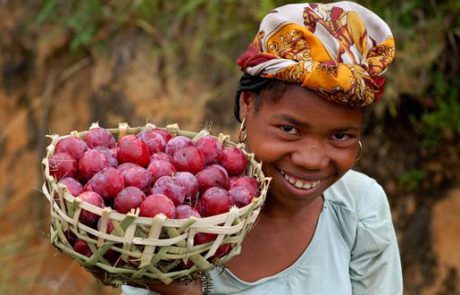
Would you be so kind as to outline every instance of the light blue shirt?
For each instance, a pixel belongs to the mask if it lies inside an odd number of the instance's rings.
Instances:
[[[286,294],[295,295],[306,294],[335,295],[362,294],[395,295],[402,294],[402,273],[397,242],[387,198],[382,188],[376,181],[361,173],[354,171],[350,171],[324,192],[324,202],[315,233],[309,246],[294,264],[282,271],[272,276],[264,278],[254,282],[246,282],[238,278],[227,269],[219,266],[210,273],[213,284],[212,294],[238,294],[253,295]],[[155,293],[140,289],[123,286],[123,295],[146,295]]]

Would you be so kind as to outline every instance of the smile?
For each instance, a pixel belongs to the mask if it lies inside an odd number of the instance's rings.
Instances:
[[[310,181],[303,180],[296,178],[292,176],[287,175],[284,171],[280,170],[281,173],[286,180],[291,184],[297,188],[306,190],[311,189],[317,187],[320,183],[321,182],[320,180]]]

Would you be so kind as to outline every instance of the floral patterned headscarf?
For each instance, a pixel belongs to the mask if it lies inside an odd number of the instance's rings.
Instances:
[[[344,1],[326,4],[313,3],[285,5],[270,12],[262,21],[257,35],[246,51],[237,61],[244,73],[251,75],[297,83],[316,92],[328,100],[349,106],[366,106],[378,100],[383,92],[384,82],[382,75],[394,58],[395,52],[395,43],[390,29],[386,23],[374,13],[358,4]]]

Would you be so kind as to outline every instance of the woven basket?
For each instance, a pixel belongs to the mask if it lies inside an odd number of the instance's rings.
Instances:
[[[58,185],[54,177],[50,175],[48,158],[53,155],[57,141],[69,135],[83,137],[87,131],[75,132],[65,136],[50,135],[51,143],[47,148],[47,155],[42,161],[45,180],[42,191],[50,203],[51,226],[50,231],[50,240],[53,245],[76,260],[99,278],[106,285],[118,286],[124,284],[146,286],[148,282],[159,281],[168,284],[174,280],[192,278],[212,269],[217,265],[222,264],[240,252],[241,244],[246,234],[254,223],[264,202],[270,179],[264,176],[260,163],[256,162],[253,155],[243,150],[249,161],[246,175],[254,176],[260,184],[259,190],[261,194],[248,205],[241,208],[233,207],[229,212],[205,218],[175,219],[167,219],[162,213],[153,218],[139,217],[139,210],[125,214],[116,213],[109,207],[102,209],[82,201],[72,196],[64,186]],[[119,138],[127,134],[134,134],[156,127],[152,124],[133,128],[122,122],[117,129],[106,129]],[[79,222],[79,214],[84,209],[100,216],[101,226],[100,231]],[[74,251],[69,241],[69,234],[86,241],[92,252],[92,256],[88,257]],[[181,135],[195,140],[210,133],[204,130],[198,133],[180,130],[177,123],[164,128],[174,136]],[[215,241],[199,245],[194,245],[194,236],[198,233],[209,233],[218,235]],[[229,244],[233,247],[228,254],[218,259],[211,259],[219,247],[224,244]],[[217,137],[224,146],[243,146],[230,141],[229,136],[221,134]],[[118,260],[110,262],[105,255],[109,251],[118,255]],[[114,229],[110,234],[106,234],[108,221],[113,223]],[[185,263],[191,268],[178,270],[178,265]]]

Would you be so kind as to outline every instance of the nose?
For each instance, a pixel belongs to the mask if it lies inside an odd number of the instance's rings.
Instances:
[[[327,167],[329,162],[329,157],[327,156],[327,152],[324,146],[321,142],[315,141],[309,141],[307,142],[303,142],[301,146],[297,147],[291,155],[291,157],[293,164],[303,169],[314,170],[318,170],[323,169]]]

